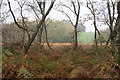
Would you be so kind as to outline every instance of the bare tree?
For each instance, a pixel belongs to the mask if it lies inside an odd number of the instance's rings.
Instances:
[[[51,10],[54,4],[55,0],[53,1],[51,1],[51,3],[47,11],[44,15],[43,17],[42,15],[42,19],[38,22],[40,23],[36,26],[36,29],[33,34],[29,41],[28,42],[25,48],[25,53],[26,55],[30,47],[36,36],[37,35],[40,28],[45,20],[47,16]],[[14,19],[14,21],[19,28],[25,30],[26,32],[29,31],[25,28],[20,26],[16,20],[15,16],[11,8],[10,1],[8,0],[8,3],[10,11]]]
[[[15,16],[11,8],[10,1],[8,0],[9,9],[14,19],[15,24],[21,29],[22,29],[24,33],[24,30],[26,32],[28,36],[28,40],[30,40],[30,35],[25,23],[25,16],[24,18],[23,13],[22,10],[23,12],[23,7],[25,3],[25,2],[22,4],[20,4],[17,0],[18,5],[19,3],[20,8],[20,12],[22,19],[22,25],[20,25],[17,21]]]
[[[27,26],[25,22],[25,17],[23,15],[23,7],[25,3],[25,0],[23,4],[20,4],[21,3],[17,1],[18,5],[19,3],[20,8],[20,14],[22,18],[22,27],[26,28],[27,30],[27,31],[26,31],[28,36],[28,40],[30,40],[30,36],[29,31],[28,31]],[[24,43],[25,31],[24,29],[23,31],[23,38],[22,42]]]
[[[105,21],[109,27],[110,31],[110,35],[106,43],[106,48],[108,44],[111,39],[111,43],[115,43],[113,42],[115,34],[117,34],[117,33],[114,29],[114,24],[113,26],[115,19],[116,21],[115,16],[115,2],[114,2],[111,0],[112,6],[112,11],[111,8],[110,2],[111,1],[107,0],[107,7],[108,11],[109,19]]]
[[[86,0],[87,2],[87,6],[88,8],[91,12],[94,18],[94,22],[93,22],[95,30],[95,37],[94,35],[96,45],[97,47],[97,32],[100,37],[100,32],[97,28],[96,17],[95,10],[93,4],[90,0]]]
[[[116,54],[118,55],[117,59],[119,65],[120,63],[120,1],[118,1],[117,4],[117,13],[118,15],[117,20],[115,25],[115,29],[117,32],[117,36],[116,37],[117,39],[116,40],[115,53]]]
[[[42,18],[38,25],[37,24],[37,28],[33,34],[30,41],[28,43],[25,49],[25,54],[26,54],[31,45],[35,38],[38,32],[40,27],[43,23],[45,20],[47,16],[51,10],[54,4],[55,0],[53,1],[52,1],[47,11],[43,17],[42,15]]]
[[[40,17],[42,14],[41,9],[42,11],[42,6],[43,6],[42,2],[37,2],[37,3],[39,7],[39,9],[36,8],[34,3],[34,5],[30,4],[26,4],[29,6],[30,6],[36,17],[36,22],[40,21],[42,19]],[[43,26],[41,26],[37,35],[39,44],[40,45],[40,49],[41,49],[43,45],[41,45],[43,32]],[[39,14],[40,12],[40,15]]]
[[[80,15],[80,2],[78,1],[75,2],[71,1],[71,3],[73,7],[73,9],[71,9],[71,7],[64,4],[58,5],[61,6],[68,8],[75,16],[76,17],[75,24],[73,22],[70,16],[69,15],[69,14],[62,10],[57,10],[59,11],[67,16],[67,17],[71,23],[74,28],[74,40],[75,38],[74,42],[75,44],[74,45],[74,49],[75,51],[78,45],[77,36],[77,28]]]
[[[34,6],[31,5],[27,5],[30,6],[32,10],[33,10],[37,18],[38,18],[38,20],[40,20],[40,18],[39,15],[37,14],[37,11],[43,16],[45,15],[46,0],[43,1],[43,2],[37,2],[40,9],[40,10],[38,10]],[[42,33],[43,33],[43,28],[45,30],[45,39],[46,39],[46,42],[49,48],[50,49],[53,50],[49,44],[48,37],[47,37],[47,29],[46,29],[46,24],[45,21],[43,23],[40,29],[40,33],[38,33],[39,34],[38,37],[39,37],[39,42],[40,42],[40,45],[41,47],[43,46],[41,45]],[[37,11],[36,10],[37,10]]]

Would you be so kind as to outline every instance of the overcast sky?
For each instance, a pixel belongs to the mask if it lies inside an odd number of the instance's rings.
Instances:
[[[50,12],[50,14],[46,17],[49,18],[56,20],[68,20],[68,19],[65,15],[60,13],[60,12],[55,9],[55,6]],[[89,10],[86,6],[86,0],[81,0],[83,3],[81,6],[80,14],[81,18],[80,17],[81,20],[86,17],[88,17],[85,15],[91,12]],[[93,32],[94,30],[94,26],[91,24],[93,24],[93,20],[89,20],[89,21],[83,23],[83,25],[87,26],[86,27],[86,31],[89,32],[93,31],[91,32]],[[13,12],[14,10],[15,12],[14,11],[15,16],[19,18],[19,12],[17,8],[19,7],[15,1],[14,0],[10,0]],[[25,12],[24,16],[28,17],[30,21],[31,20],[35,20],[36,17],[35,17],[34,13],[26,11]],[[75,21],[74,18],[75,20],[75,18],[69,10],[64,8],[65,11],[70,13],[72,20]],[[103,25],[102,26],[98,26],[98,29],[102,30],[107,28],[107,26]],[[10,22],[14,20],[12,19],[14,18],[10,17],[6,19],[6,22]],[[64,3],[66,2],[63,0],[56,0],[55,4],[53,5],[56,5],[60,2],[58,1],[62,1]],[[9,9],[7,5],[6,7],[2,8],[2,12],[3,12]],[[100,25],[100,22],[96,23],[99,25]],[[3,0],[5,2],[8,0]],[[71,0],[67,0],[65,1],[69,1]]]

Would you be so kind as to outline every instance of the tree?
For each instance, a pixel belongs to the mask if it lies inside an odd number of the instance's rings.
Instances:
[[[45,2],[42,2],[38,3],[41,11],[42,16],[46,15],[45,14],[45,9],[46,3],[45,5],[46,0],[43,1]],[[47,34],[47,32],[45,20],[42,25],[43,29],[44,27],[45,33],[45,37],[47,44],[49,48],[49,49],[53,50],[49,44]],[[43,5],[40,5],[41,4]],[[42,6],[43,6],[43,7],[42,8]]]
[[[114,39],[114,36],[112,35],[117,33],[116,32],[114,29],[114,21],[116,20],[115,17],[115,2],[114,2],[111,0],[111,5],[110,6],[110,1],[108,0],[107,1],[107,6],[109,18],[108,20],[105,20],[106,24],[109,26],[110,34],[110,35],[106,43],[106,48],[110,40],[111,40],[112,45],[114,42],[113,43]],[[112,5],[112,9],[111,11],[111,7]],[[106,17],[106,16],[105,15],[105,17]]]
[[[110,31],[108,39],[106,42],[106,45],[105,47],[106,49],[108,44],[111,40],[111,44],[112,50],[111,49],[113,56],[114,54],[115,46],[114,48],[115,44],[115,36],[117,35],[117,31],[115,30],[116,18],[116,13],[117,15],[116,10],[116,0],[107,0],[106,2],[105,0],[103,4],[99,4],[101,5],[101,10],[100,8],[101,14],[100,16],[99,14],[100,20],[99,21],[103,22],[105,24],[109,27],[109,31]]]
[[[44,21],[40,29],[40,33],[38,33],[38,35],[41,48],[42,47],[41,42],[43,31],[44,28],[45,32],[45,36],[46,42],[49,48],[49,49],[53,50],[49,44],[48,37],[47,36],[47,32],[46,25],[47,27],[45,20]],[[42,2],[37,2],[40,10],[37,11],[42,15],[42,18],[45,14],[46,0],[43,0],[43,2],[41,1]],[[38,15],[36,10],[37,10],[34,6],[30,5],[29,6],[31,7],[39,21],[40,21],[39,15]]]
[[[28,3],[27,6],[31,8],[34,13],[36,17],[36,19],[37,25],[38,23],[41,19],[40,16],[41,16],[43,11],[44,11],[45,7],[45,4],[43,4],[44,0],[43,2],[38,2],[37,0],[38,7],[40,8],[37,9],[36,5],[32,3]],[[40,50],[41,49],[43,45],[41,45],[43,32],[43,26],[41,26],[37,35],[38,41],[40,46]],[[35,2],[34,1],[34,3],[35,3]],[[43,7],[42,8],[42,6],[43,6]]]
[[[117,59],[119,66],[120,64],[120,1],[118,1],[117,4],[117,13],[118,15],[115,26],[115,30],[117,31],[117,36],[114,37],[118,38],[116,40],[115,53],[116,54],[118,55]]]
[[[42,18],[38,25],[37,24],[37,29],[35,31],[32,36],[25,49],[25,54],[26,54],[31,45],[35,38],[38,32],[40,27],[43,23],[45,20],[47,16],[51,10],[54,4],[55,0],[53,1],[52,1],[47,11],[43,17],[42,15]]]
[[[78,45],[77,36],[77,28],[80,15],[80,2],[78,0],[75,2],[71,1],[72,7],[73,5],[73,11],[70,6],[66,6],[68,5],[61,3],[63,4],[58,5],[61,6],[68,8],[75,16],[76,17],[75,24],[73,22],[70,16],[69,15],[69,14],[62,10],[57,10],[59,11],[67,16],[67,17],[71,23],[74,28],[74,44],[75,42],[74,47],[74,49],[75,51]]]
[[[47,16],[51,10],[54,4],[55,0],[53,1],[51,1],[51,3],[47,11],[43,17],[42,15],[42,19],[38,22],[40,23],[36,26],[36,29],[33,34],[29,41],[28,42],[25,48],[25,53],[26,55],[30,47],[36,36],[37,35],[40,28],[45,20]],[[27,29],[23,27],[20,26],[16,20],[16,19],[13,12],[11,8],[10,1],[8,0],[8,3],[10,11],[14,19],[14,21],[19,28],[24,30],[27,31]],[[38,0],[38,2],[39,2],[39,1]]]
[[[96,45],[97,47],[97,32],[100,37],[100,32],[97,28],[96,17],[95,10],[93,4],[94,3],[89,0],[85,0],[87,1],[87,6],[90,11],[91,12],[93,16],[94,22],[93,22],[95,30],[95,35],[94,36]]]
[[[10,1],[8,0],[9,9],[13,17],[15,23],[19,28],[23,30],[23,33],[25,31],[26,32],[28,36],[28,40],[30,40],[30,36],[29,32],[25,23],[25,16],[24,18],[23,13],[22,10],[23,12],[23,7],[25,3],[25,0],[23,4],[19,4],[21,3],[17,1],[17,2],[20,7],[20,14],[22,18],[22,25],[17,22],[19,21],[17,21],[15,16],[11,8]],[[24,36],[23,35],[23,37],[24,37]]]

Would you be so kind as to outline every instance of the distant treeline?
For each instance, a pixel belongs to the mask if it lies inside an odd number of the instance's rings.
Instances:
[[[71,22],[63,21],[53,21],[49,19],[46,20],[47,31],[48,39],[50,43],[72,43],[74,38],[74,34],[73,36],[74,30],[71,24],[69,23]],[[12,24],[2,24],[2,39],[3,37],[2,41],[8,43],[15,42],[19,42],[24,41],[25,43],[27,39],[28,40],[26,33],[22,30],[18,28],[17,27],[15,23],[10,23]],[[81,43],[93,43],[94,39],[94,32],[85,32],[85,26],[79,23],[78,28],[78,42]],[[29,32],[32,36],[32,34],[34,31],[35,27],[34,26],[38,23],[34,21],[31,22],[27,22],[27,26],[29,30]],[[42,42],[46,42],[45,39],[45,31],[43,30],[42,38]],[[39,43],[39,36],[40,38],[39,34],[38,34],[34,42],[35,43]]]

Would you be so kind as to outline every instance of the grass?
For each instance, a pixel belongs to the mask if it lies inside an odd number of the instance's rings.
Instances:
[[[93,43],[94,39],[94,32],[82,32],[78,34],[78,42],[83,43]]]

